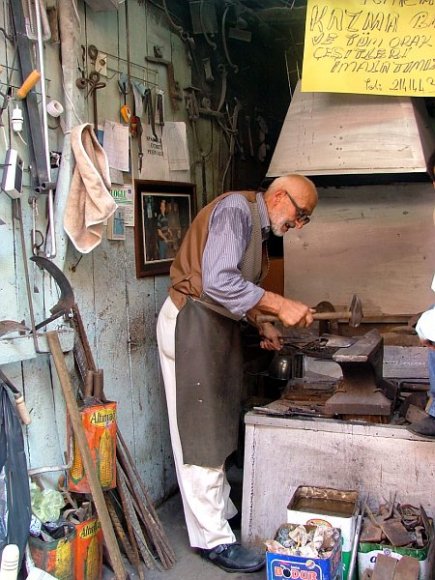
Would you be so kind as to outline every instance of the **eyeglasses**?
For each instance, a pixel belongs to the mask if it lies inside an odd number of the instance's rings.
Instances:
[[[295,201],[289,192],[285,191],[285,192],[290,200],[296,211],[296,219],[300,224],[305,225],[309,223],[311,219],[309,215],[307,214],[306,210],[301,208]]]

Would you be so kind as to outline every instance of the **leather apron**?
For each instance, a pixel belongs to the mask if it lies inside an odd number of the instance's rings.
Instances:
[[[185,305],[178,313],[175,334],[175,362],[177,393],[177,420],[183,452],[184,463],[207,467],[221,467],[229,455],[237,448],[240,418],[240,410],[243,382],[243,361],[241,345],[240,324],[225,308],[196,299],[188,298]],[[260,222],[257,207],[251,208],[253,220],[253,234],[242,264],[241,271],[245,278],[257,284],[261,276],[263,252]]]
[[[177,420],[183,451],[184,463],[209,467],[220,467],[237,446],[240,405],[242,390],[243,367],[239,322],[211,310],[206,304],[188,298],[186,304],[178,314],[175,335],[176,355],[175,359],[177,394]]]

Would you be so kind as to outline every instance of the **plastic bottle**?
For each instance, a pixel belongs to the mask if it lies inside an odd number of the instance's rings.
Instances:
[[[17,545],[13,544],[9,544],[5,546],[3,551],[0,569],[0,580],[16,580],[18,572],[19,558],[19,549]]]

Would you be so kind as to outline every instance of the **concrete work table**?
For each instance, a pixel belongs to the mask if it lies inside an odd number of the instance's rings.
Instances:
[[[245,417],[246,430],[245,447],[242,516],[242,542],[252,546],[261,545],[264,540],[273,538],[279,525],[286,522],[288,503],[299,485],[309,485],[346,490],[357,490],[363,500],[369,495],[369,505],[377,506],[384,500],[392,500],[396,492],[395,501],[424,507],[430,517],[435,517],[435,503],[433,499],[433,486],[435,470],[435,441],[425,440],[414,435],[402,426],[363,424],[326,419],[274,417],[250,412]]]

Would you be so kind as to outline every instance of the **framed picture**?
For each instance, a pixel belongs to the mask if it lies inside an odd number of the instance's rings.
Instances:
[[[190,183],[137,180],[135,184],[135,244],[136,278],[169,273],[170,266],[192,221],[195,214],[195,185]]]

